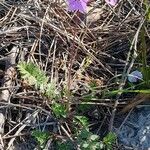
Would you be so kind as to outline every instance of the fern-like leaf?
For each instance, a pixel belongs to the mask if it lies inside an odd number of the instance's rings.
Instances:
[[[20,63],[19,63],[17,67],[21,74],[21,77],[25,80],[27,80],[30,85],[34,85],[36,88],[45,89],[45,87],[43,86],[47,85],[48,79],[48,77],[46,77],[45,73],[37,67],[37,66],[30,62],[31,63],[22,62]]]
[[[34,86],[36,89],[40,90],[41,93],[45,94],[45,96],[46,96],[53,99],[54,98],[56,98],[59,94],[56,88],[56,85],[52,82],[53,83],[48,83],[48,78],[42,70],[40,70],[40,68],[32,63],[20,62],[17,66],[22,78],[28,82],[30,84],[28,85]]]
[[[56,87],[55,83],[48,83],[47,86],[45,93],[45,94],[47,97],[56,98],[59,94],[56,88]]]

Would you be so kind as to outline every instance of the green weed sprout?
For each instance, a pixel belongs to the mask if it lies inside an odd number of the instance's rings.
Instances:
[[[32,131],[32,136],[35,138],[39,145],[42,150],[44,148],[47,141],[49,137],[49,134],[48,133],[37,130],[33,130],[35,131]]]
[[[109,132],[103,139],[103,143],[105,148],[108,150],[113,150],[113,146],[112,148],[113,145],[116,141],[117,137],[115,133],[111,132]]]
[[[80,148],[80,149],[85,150],[102,150],[102,149],[104,146],[102,142],[100,140],[98,135],[94,134],[87,130],[88,129],[83,128],[79,133],[77,137],[78,144]]]
[[[24,62],[20,62],[17,67],[20,72],[22,78],[27,81],[30,86],[33,86],[42,93],[49,98],[54,99],[58,97],[59,96],[59,92],[57,91],[55,83],[51,82],[52,83],[47,82],[49,81],[49,79],[41,69],[37,66],[30,62],[28,63]],[[64,117],[66,117],[67,111],[65,107],[65,105],[60,104],[56,102],[53,102],[52,105],[52,109],[54,113],[57,118]]]
[[[89,122],[88,123],[88,118],[84,116],[77,116],[77,114],[74,118],[74,122],[78,124],[78,123],[83,127],[88,128]]]
[[[55,102],[54,102],[51,107],[54,113],[57,118],[62,118],[60,117],[66,118],[67,116],[67,110],[65,106],[65,105]]]
[[[22,78],[27,81],[30,86],[34,86],[37,90],[39,89],[41,93],[45,94],[47,97],[52,99],[56,98],[59,94],[56,88],[56,87],[55,83],[51,82],[52,83],[47,82],[49,81],[49,79],[43,71],[37,66],[31,62],[28,63],[24,62],[20,62],[17,66],[18,69],[20,73]]]

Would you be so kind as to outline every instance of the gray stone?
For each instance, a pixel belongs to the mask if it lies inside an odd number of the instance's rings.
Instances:
[[[121,143],[126,146],[132,147],[134,149],[142,150],[146,150],[150,149],[150,108],[144,107],[142,108],[137,108],[133,111],[125,122],[119,130],[119,127],[116,127],[115,130],[116,134],[117,132],[118,138],[120,142]],[[121,118],[118,118],[120,122],[120,125],[123,121],[123,118],[121,121],[122,116],[118,116]]]

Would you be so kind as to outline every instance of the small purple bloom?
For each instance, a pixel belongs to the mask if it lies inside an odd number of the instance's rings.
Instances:
[[[143,78],[143,76],[141,72],[136,70],[137,71],[133,71],[130,75],[129,73],[128,78],[129,82],[134,83],[138,81],[138,80],[142,80]]]
[[[118,0],[105,0],[106,3],[110,5],[115,6],[117,4]]]
[[[86,13],[87,3],[89,0],[67,0],[68,2],[68,10],[70,11],[74,11],[72,12],[77,11],[78,11],[82,13]]]

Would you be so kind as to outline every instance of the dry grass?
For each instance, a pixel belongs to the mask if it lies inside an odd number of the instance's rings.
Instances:
[[[67,136],[72,140],[72,136],[68,128],[61,126],[57,127],[57,121],[51,113],[51,109],[49,106],[50,100],[42,96],[36,91],[21,80],[16,68],[19,61],[33,62],[39,66],[48,75],[50,80],[56,83],[59,90],[61,90],[66,86],[73,96],[70,99],[72,105],[76,105],[83,101],[84,94],[90,93],[90,83],[96,83],[96,98],[89,101],[91,105],[91,109],[86,112],[92,120],[91,129],[99,134],[104,135],[108,128],[103,128],[108,125],[110,130],[112,130],[116,109],[127,103],[128,98],[118,96],[114,98],[110,98],[102,97],[103,92],[113,88],[118,89],[123,89],[126,81],[126,74],[129,73],[135,63],[138,42],[137,38],[139,33],[139,30],[143,20],[144,11],[142,8],[142,2],[135,0],[127,0],[121,1],[113,8],[106,5],[103,0],[101,3],[91,2],[87,16],[81,16],[87,19],[82,22],[75,14],[67,12],[65,2],[52,0],[21,0],[19,1],[0,1],[0,63],[1,91],[8,91],[7,98],[0,98],[1,110],[5,112],[4,123],[4,131],[1,131],[1,139],[0,137],[1,146],[5,149],[20,149],[18,146],[20,142],[27,143],[22,145],[21,149],[33,149],[35,144],[31,137],[31,130],[37,128],[50,131],[56,133],[59,138]],[[10,65],[13,69],[13,73],[9,73],[9,83],[6,84],[4,81]],[[10,55],[15,46],[17,50],[15,56]],[[101,117],[92,116],[96,111]],[[60,101],[65,102],[65,97]],[[49,143],[49,149],[53,144]],[[149,34],[149,29],[146,30]],[[12,59],[10,64],[10,57]]]

